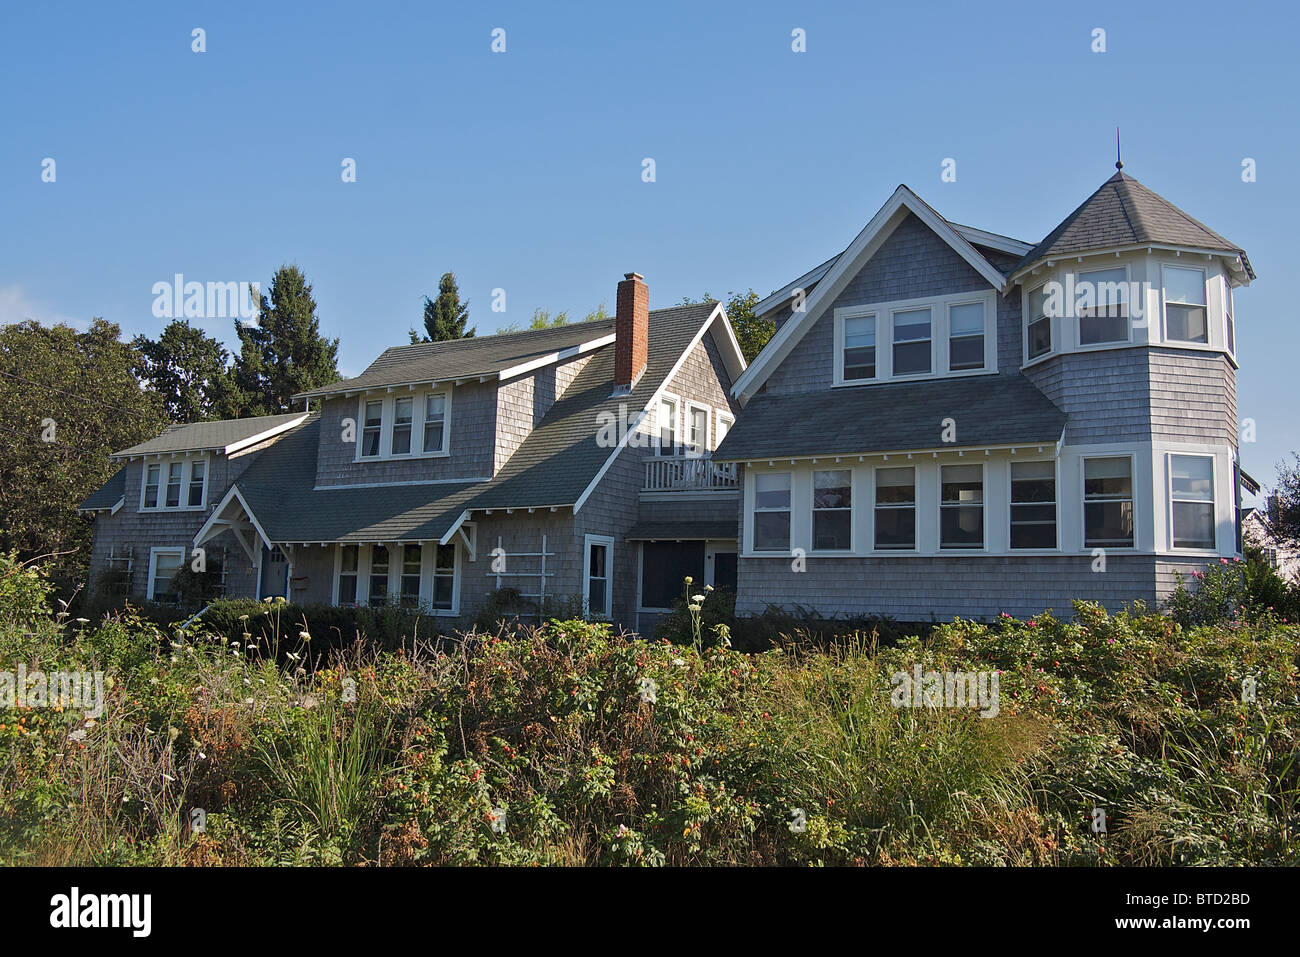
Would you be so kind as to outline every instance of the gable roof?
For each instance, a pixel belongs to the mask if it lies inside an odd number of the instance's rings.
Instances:
[[[358,376],[295,395],[295,401],[382,388],[499,375],[506,377],[513,371],[517,372],[599,347],[613,341],[614,319],[601,319],[545,329],[428,343],[422,343],[388,348]]]
[[[122,466],[100,488],[93,492],[78,507],[78,512],[91,513],[101,511],[115,511],[124,501],[126,467]]]
[[[1067,415],[1020,373],[841,388],[804,394],[755,395],[712,457],[717,462],[905,451],[943,451],[968,448],[1053,444],[1061,439]],[[955,420],[956,442],[945,445],[941,438],[944,418]]]
[[[853,277],[875,253],[904,218],[910,212],[942,239],[995,289],[1001,291],[1007,286],[1005,275],[951,224],[905,185],[900,185],[844,252],[834,260],[806,298],[804,311],[783,324],[742,376],[733,385],[732,392],[742,404],[747,402],[771,373],[787,356]]]
[[[188,424],[168,426],[158,437],[112,454],[111,459],[127,459],[146,455],[178,452],[217,451],[230,454],[275,436],[301,423],[307,417],[305,412],[283,414],[228,420],[208,421]]]
[[[271,542],[380,542],[449,540],[471,510],[518,508],[572,507],[577,510],[623,447],[604,447],[597,442],[601,412],[630,416],[651,405],[696,343],[712,329],[722,354],[738,375],[745,364],[720,304],[713,302],[650,311],[647,366],[630,393],[613,394],[614,349],[599,348],[495,477],[486,481],[440,482],[342,487],[316,486],[319,413],[303,416],[304,422],[257,456],[212,515],[218,517],[232,496],[239,496]],[[195,541],[210,530],[206,524]]]
[[[1220,252],[1240,257],[1245,273],[1253,280],[1254,274],[1244,251],[1119,169],[1036,246],[1024,255],[1013,271],[1013,277],[1044,260],[1086,252],[1147,245],[1164,245]]]

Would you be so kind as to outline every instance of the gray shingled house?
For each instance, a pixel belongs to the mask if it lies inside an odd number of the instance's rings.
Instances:
[[[731,390],[743,409],[712,462],[734,464],[741,477],[737,611],[754,613],[770,604],[809,607],[828,615],[881,613],[907,620],[1034,613],[1048,606],[1068,615],[1074,597],[1114,606],[1139,599],[1153,604],[1171,591],[1175,574],[1240,552],[1240,483],[1232,290],[1255,278],[1242,250],[1120,170],[1036,245],[948,221],[902,185],[846,249],[759,303],[757,313],[773,317],[778,331]]]
[[[155,439],[115,454],[123,468],[80,507],[95,519],[91,585],[114,569],[135,598],[162,601],[174,598],[173,578],[198,547],[219,568],[228,595],[346,604],[397,602],[461,621],[472,618],[493,593],[512,588],[534,607],[577,608],[632,628],[650,629],[691,575],[701,584],[735,585],[738,472],[711,462],[711,451],[726,434],[739,407],[728,393],[746,366],[725,312],[717,302],[650,311],[647,287],[639,275],[629,274],[618,286],[616,318],[544,330],[389,348],[359,376],[294,397],[319,411],[172,427]]]

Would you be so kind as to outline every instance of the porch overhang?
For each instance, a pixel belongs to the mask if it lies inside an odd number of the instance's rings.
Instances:
[[[273,544],[237,486],[233,485],[195,536],[192,544],[197,547],[225,532],[230,532],[251,560],[255,561],[259,542],[272,549]]]

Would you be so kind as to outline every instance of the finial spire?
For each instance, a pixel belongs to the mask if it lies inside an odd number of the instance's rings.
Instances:
[[[1120,130],[1117,125],[1116,134],[1117,156],[1115,167],[1118,170],[1122,170],[1123,166],[1121,155],[1120,142]]]

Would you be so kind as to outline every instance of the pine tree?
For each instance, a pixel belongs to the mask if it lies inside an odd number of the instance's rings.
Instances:
[[[469,316],[468,303],[460,300],[457,284],[453,273],[447,271],[440,279],[437,300],[431,300],[426,296],[424,302],[424,313],[425,341],[438,342],[472,337],[476,334],[474,328],[466,328]],[[414,333],[411,340],[416,341]]]
[[[235,323],[241,347],[232,371],[233,387],[226,414],[237,417],[285,413],[294,410],[292,395],[337,381],[340,377],[337,368],[338,340],[321,337],[311,287],[297,265],[284,265],[273,276],[269,298],[262,294],[256,324]]]

